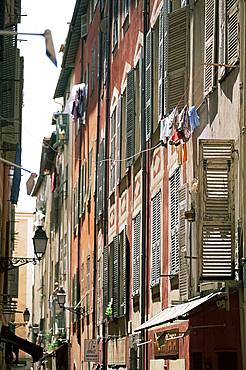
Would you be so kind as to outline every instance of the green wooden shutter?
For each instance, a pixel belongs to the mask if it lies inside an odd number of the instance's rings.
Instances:
[[[115,189],[115,171],[116,165],[115,167],[116,159],[116,108],[113,113],[111,118],[110,137],[110,192],[113,192]]]
[[[215,33],[216,15],[216,0],[205,0],[205,57],[204,63],[215,63],[215,47],[216,37]],[[204,70],[204,89],[205,93],[208,93],[214,85],[214,77],[215,67],[211,65],[205,65]]]
[[[102,306],[101,297],[101,259],[99,259],[97,263],[97,323],[98,325],[101,321],[101,304]]]
[[[160,121],[166,113],[166,46],[167,16],[166,1],[164,1],[162,7],[160,11],[159,20],[159,43],[158,66],[158,121]]]
[[[135,296],[140,294],[140,253],[141,223],[141,217],[140,212],[133,220],[133,248],[132,265],[133,263],[132,270],[132,295]]]
[[[200,271],[201,279],[217,280],[224,279],[234,279],[234,270],[233,266],[234,262],[235,237],[234,182],[234,140],[200,140],[200,178],[199,182],[200,186],[199,203],[200,210],[199,219],[199,240],[198,244],[200,247]]]
[[[184,7],[168,14],[167,31],[167,84],[168,88],[167,93],[167,109],[169,113],[174,108],[175,108],[180,101],[180,106],[183,107],[186,103],[188,99],[188,91],[181,101],[180,100],[186,89],[188,85],[188,74],[189,48],[189,11],[188,7]]]
[[[126,159],[127,157],[126,164],[126,169],[128,169],[134,162],[135,139],[135,102],[134,95],[135,97],[134,82],[134,68],[127,73],[126,101]]]
[[[178,239],[179,249],[179,286],[180,300],[187,300],[189,291],[188,288],[188,267],[187,262],[188,238],[188,222],[184,216],[184,211],[187,211],[188,193],[188,185],[187,183],[183,185],[178,189],[178,195],[179,217]]]
[[[146,36],[146,57],[145,55],[146,60],[145,83],[145,107],[146,115],[145,113],[146,125],[146,142],[150,137],[152,133],[152,115],[153,117],[152,110],[153,86],[152,87],[153,83],[152,58],[152,54],[153,36],[152,29],[150,29]]]
[[[118,318],[119,316],[119,307],[120,287],[120,279],[119,272],[120,272],[119,268],[120,250],[119,235],[116,235],[113,239],[113,314],[114,318]]]
[[[121,142],[122,124],[122,97],[121,95],[118,101],[118,113],[117,132],[117,184],[118,186],[121,178]]]
[[[104,174],[104,140],[102,140],[100,144],[100,148],[98,160],[98,183],[98,215],[102,215],[103,209],[103,199],[104,195],[103,192]]]
[[[121,311],[124,316],[126,315],[126,311],[127,309],[126,305],[127,301],[127,282],[128,284],[127,278],[128,274],[127,255],[127,227],[126,225],[123,231],[123,262],[122,260],[123,266],[123,296],[121,302],[122,308],[121,306]]]
[[[83,215],[85,212],[86,196],[86,160],[84,157],[83,171],[83,175],[82,179],[83,177],[82,192],[82,211]]]
[[[109,267],[109,263],[108,246],[104,246],[103,259],[103,320],[105,321],[107,320],[106,309],[108,305],[109,301],[109,273],[108,269]]]
[[[161,250],[161,192],[160,190],[152,200],[152,240],[151,263],[151,285],[154,286],[159,284],[160,282],[161,266],[161,260],[160,256]]]
[[[178,189],[180,186],[180,167],[178,167],[169,180],[170,203],[170,255],[171,253],[170,260],[171,264],[170,269],[170,274],[174,275],[178,274],[179,270],[179,259],[178,236]]]
[[[227,37],[228,59],[228,64],[235,64],[239,59],[239,1],[237,0],[229,0],[231,1],[227,1]]]
[[[142,46],[140,51],[139,66],[139,130],[140,136],[139,140],[140,146],[140,152],[142,148],[142,137],[141,139],[142,133],[142,124],[143,124],[142,120],[143,114],[142,110],[143,106],[143,92],[142,94],[143,84],[143,48]]]
[[[87,195],[87,202],[89,203],[91,199],[91,186],[92,170],[92,161],[93,149],[91,149],[89,153],[89,157],[88,170],[88,183],[86,197]]]

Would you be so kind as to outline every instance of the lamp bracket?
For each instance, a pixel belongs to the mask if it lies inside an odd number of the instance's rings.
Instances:
[[[32,262],[35,265],[39,259],[32,257],[33,258],[14,257],[0,257],[0,272],[4,272],[8,270],[12,270],[13,269]]]

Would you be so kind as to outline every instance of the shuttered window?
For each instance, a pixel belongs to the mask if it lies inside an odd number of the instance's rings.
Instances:
[[[134,162],[135,139],[135,102],[134,95],[135,97],[134,82],[134,69],[132,69],[132,70],[128,72],[127,77],[126,100],[126,159],[126,169],[128,169]]]
[[[107,320],[106,309],[108,305],[109,301],[109,270],[108,272],[109,266],[109,259],[108,246],[106,246],[104,247],[103,256],[103,320],[105,321]]]
[[[145,54],[146,61],[145,82],[145,107],[146,111],[145,116],[146,122],[145,127],[146,125],[146,140],[150,140],[149,139],[152,133],[152,116],[153,114],[152,109],[153,101],[152,103],[153,90],[153,86],[152,81],[153,77],[152,64],[152,58],[153,38],[152,29],[150,29],[146,37],[146,56]]]
[[[91,92],[93,92],[95,88],[96,71],[96,65],[95,67],[96,59],[96,52],[95,43],[92,48],[91,55]]]
[[[98,325],[101,321],[101,311],[102,311],[101,307],[102,303],[101,296],[101,289],[102,289],[101,285],[102,281],[101,276],[101,259],[99,259],[97,263],[97,323]]]
[[[89,315],[90,311],[90,256],[88,256],[87,259],[87,267],[86,284],[86,314]]]
[[[199,203],[200,210],[199,221],[199,228],[200,264],[200,274],[202,279],[218,280],[221,279],[232,279],[234,276],[234,268],[233,270],[235,241],[234,198],[234,144],[233,140],[200,140],[200,167],[199,165],[200,175],[199,182],[200,186]]]
[[[119,3],[118,5],[119,0],[114,0],[114,13],[113,30],[113,48],[115,47],[118,42],[118,7]]]
[[[166,113],[166,61],[167,53],[166,55],[167,43],[167,16],[166,1],[164,1],[163,5],[160,11],[159,20],[159,42],[158,65],[158,121],[160,121]]]
[[[100,144],[100,147],[98,155],[98,161],[97,166],[98,164],[97,179],[98,190],[97,194],[98,200],[97,198],[98,204],[98,208],[97,206],[99,216],[102,215],[104,206],[104,189],[105,175],[105,171],[104,152],[104,139],[103,139]]]
[[[151,224],[152,228],[151,259],[151,286],[159,285],[160,281],[161,267],[161,191],[159,191],[152,199],[152,217]]]
[[[142,146],[142,138],[141,138],[143,128],[145,131],[145,128],[143,124],[143,111],[142,113],[143,105],[143,91],[142,93],[143,85],[143,47],[141,47],[140,56],[138,65],[138,69],[139,75],[138,73],[139,92],[138,91],[139,97],[138,96],[139,101],[139,110],[138,114],[139,118],[139,149],[141,152]],[[137,134],[137,129],[136,131],[136,136]],[[136,151],[138,151],[137,149],[136,147]]]
[[[119,269],[120,259],[120,248],[119,235],[116,235],[113,239],[113,316],[116,318],[120,317],[119,316],[119,309],[120,289],[120,278],[119,273],[120,273]]]
[[[205,63],[215,63],[215,54],[216,34],[215,24],[216,18],[216,0],[206,0],[205,3],[205,54],[204,59]],[[214,84],[214,77],[215,67],[212,65],[205,65],[204,70],[204,89],[205,93],[210,91]]]
[[[89,153],[89,157],[88,170],[88,183],[86,196],[87,198],[87,202],[89,203],[91,199],[91,187],[92,171],[92,163],[93,149],[91,149]]]
[[[85,284],[84,275],[84,261],[81,266],[81,296],[84,297],[85,293],[85,286],[84,282]],[[84,300],[82,303],[83,307],[84,305]]]
[[[121,110],[122,104],[122,97],[121,95],[118,101],[118,108],[117,127],[117,184],[118,186],[121,178],[121,141],[122,123],[122,108]]]
[[[84,158],[83,164],[80,168],[80,194],[79,211],[79,217],[81,217],[83,213],[84,215],[85,209],[86,193],[85,188],[86,190],[86,161]]]
[[[178,202],[178,190],[180,186],[180,167],[178,167],[172,175],[169,180],[169,184],[170,206],[170,265],[171,263],[170,270],[170,274],[174,275],[178,274],[179,270],[179,255],[178,232],[178,226],[179,220],[178,209],[179,211]]]
[[[141,222],[141,217],[140,212],[133,220],[133,245],[132,266],[132,296],[136,296],[140,294],[140,252]]]
[[[188,270],[187,260],[188,240],[188,222],[184,216],[184,212],[187,211],[188,193],[188,185],[187,183],[183,185],[178,189],[178,195],[179,217],[178,239],[179,249],[179,286],[180,300],[188,300],[188,275],[189,277]]]
[[[186,90],[188,83],[188,77],[187,73],[188,69],[189,45],[189,11],[188,7],[183,7],[174,12],[168,14],[167,31],[167,87],[168,85],[167,94],[167,109],[169,113],[179,102],[181,107],[185,105],[188,99],[188,90],[181,101],[180,100]]]
[[[109,181],[110,189],[110,193],[112,193],[115,189],[115,184],[116,172],[115,174],[116,166],[116,108],[113,113],[111,118],[110,133],[110,183]]]

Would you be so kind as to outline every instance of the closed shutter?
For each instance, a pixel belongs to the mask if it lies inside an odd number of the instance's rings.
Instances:
[[[98,159],[98,215],[102,215],[103,209],[103,200],[104,196],[103,192],[104,176],[104,140],[102,140],[100,144],[100,149]]]
[[[216,0],[205,0],[205,50],[204,63],[215,63],[215,47],[216,37],[215,33],[216,15]],[[214,75],[215,67],[212,65],[205,65],[204,70],[204,89],[205,93],[208,93],[214,85]]]
[[[121,314],[125,316],[127,307],[126,308],[127,296],[127,283],[128,283],[127,279],[128,273],[127,256],[127,228],[126,225],[123,231],[123,262],[122,260],[123,268],[123,296],[121,300]]]
[[[159,43],[158,66],[158,121],[160,121],[166,113],[166,40],[167,34],[166,36],[167,26],[167,16],[166,1],[164,1],[163,5],[160,11],[159,20]]]
[[[188,267],[187,262],[188,238],[188,222],[184,216],[184,211],[187,211],[188,191],[188,185],[187,183],[183,185],[178,189],[179,220],[178,238],[179,246],[179,286],[180,300],[188,300]]]
[[[114,13],[113,30],[113,48],[115,47],[118,42],[118,0],[114,0]]]
[[[127,77],[126,100],[126,158],[127,156],[126,165],[126,169],[130,167],[134,162],[134,158],[135,142],[135,102],[134,95],[135,97],[134,84],[134,69],[133,69],[127,73]]]
[[[226,64],[226,0],[220,0],[219,5],[219,18],[220,22],[219,35],[219,63],[222,64]],[[223,66],[224,67],[219,67],[218,72],[218,79],[222,79],[225,73],[225,67]]]
[[[153,78],[152,73],[153,75],[152,66],[152,47],[153,43],[152,39],[153,39],[152,29],[150,29],[146,37],[146,54],[145,59],[146,57],[145,86],[145,109],[146,131],[146,142],[150,137],[152,133],[152,102],[153,90],[152,92],[153,86]]]
[[[110,130],[111,128],[110,138],[111,142],[110,143],[110,192],[113,192],[115,189],[115,171],[116,165],[115,167],[116,159],[116,109],[115,109],[112,115],[111,120],[111,125]]]
[[[168,14],[167,33],[167,84],[168,88],[167,93],[167,109],[169,113],[180,101],[180,106],[184,106],[188,99],[188,90],[184,96],[183,96],[188,84],[188,78],[187,71],[189,52],[189,7],[184,7]],[[182,101],[180,100],[183,95]]]
[[[179,270],[179,259],[178,236],[178,189],[180,186],[180,167],[178,167],[174,173],[170,178],[169,182],[170,202],[170,258],[170,264],[171,262],[170,270],[170,274],[174,275],[178,274]]]
[[[81,297],[84,297],[85,293],[85,290],[84,281],[85,283],[84,278],[84,261],[81,266]],[[82,303],[83,306],[85,306],[84,301]]]
[[[88,170],[88,179],[87,194],[86,193],[87,198],[87,202],[89,203],[91,199],[91,186],[92,170],[92,161],[93,149],[91,149],[89,153],[89,157]]]
[[[109,273],[108,269],[109,265],[108,246],[104,246],[103,259],[103,320],[105,321],[107,320],[106,309],[108,305],[109,301]]]
[[[122,97],[121,95],[118,101],[118,112],[117,131],[117,184],[118,186],[121,178],[121,142],[122,124]]]
[[[95,66],[96,56],[95,43],[92,48],[91,55],[91,91],[93,91],[95,87],[95,73],[96,71]]]
[[[160,284],[161,264],[160,254],[161,252],[161,192],[160,190],[152,200],[152,240],[151,263],[151,286],[154,286]]]
[[[238,20],[239,14],[239,4],[238,0],[231,0],[227,1],[227,37],[228,59],[228,64],[235,64],[239,59],[239,18]]]
[[[120,287],[120,280],[119,271],[120,273],[119,266],[120,250],[119,235],[116,235],[113,239],[113,314],[114,318],[118,318],[119,316],[119,307]]]
[[[98,325],[101,321],[101,304],[102,306],[101,297],[101,259],[99,259],[97,265],[97,281],[98,279],[97,288],[97,323]]]
[[[233,161],[234,151],[234,144],[233,140],[201,140],[200,143],[200,199],[199,232],[200,260],[200,271],[201,279],[219,280],[222,279],[234,279],[234,271],[233,267],[235,242],[234,238],[235,232],[234,207],[234,165]]]
[[[79,199],[80,197],[79,202],[79,219],[82,215],[83,211],[83,173],[84,175],[83,170],[83,168],[82,161],[80,161],[81,165],[80,167],[80,171],[79,188]]]
[[[83,175],[82,180],[83,178],[83,182],[82,187],[83,185],[82,192],[82,213],[83,215],[85,211],[86,195],[86,160],[84,157],[83,171]]]
[[[90,311],[90,256],[88,256],[87,261],[87,277],[86,286],[87,284],[86,288],[87,292],[86,290],[86,314],[89,315]]]
[[[75,233],[76,223],[76,185],[73,190],[73,230]]]
[[[140,242],[141,222],[141,217],[140,212],[133,220],[133,248],[132,265],[133,263],[132,269],[133,273],[132,278],[132,295],[135,296],[140,294]]]
[[[143,85],[143,48],[142,46],[140,51],[139,66],[139,130],[140,136],[139,140],[140,146],[140,152],[142,149],[142,132],[143,128],[145,129],[143,125],[143,114],[142,110],[143,106],[143,91],[142,93]]]

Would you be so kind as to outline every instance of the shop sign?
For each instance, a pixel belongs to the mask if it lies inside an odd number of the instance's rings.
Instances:
[[[108,365],[125,365],[126,363],[126,338],[121,338],[119,339],[109,340],[108,343]]]
[[[179,339],[176,339],[179,335],[177,328],[172,330],[158,332],[154,334],[154,355],[157,357],[174,358],[178,358],[179,354]]]
[[[84,361],[89,362],[98,362],[99,360],[99,352],[98,343],[96,339],[85,339],[84,342]]]

